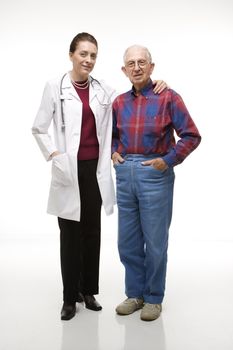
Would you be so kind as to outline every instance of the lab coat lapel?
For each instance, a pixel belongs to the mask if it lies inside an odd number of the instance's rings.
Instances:
[[[81,101],[81,100],[74,87],[72,83],[71,82],[69,72],[65,75],[62,85],[62,92],[65,97],[69,99],[71,99],[75,98],[77,100]]]

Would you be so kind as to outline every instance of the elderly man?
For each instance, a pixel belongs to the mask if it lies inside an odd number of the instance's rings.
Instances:
[[[122,70],[133,85],[131,90],[118,96],[113,102],[113,129],[112,158],[116,172],[117,200],[119,220],[118,245],[120,258],[125,268],[125,291],[127,299],[117,306],[116,312],[121,315],[128,315],[141,308],[141,320],[149,321],[157,319],[160,315],[164,296],[166,274],[169,227],[171,223],[174,179],[174,167],[182,162],[200,143],[201,137],[180,95],[171,89],[166,89],[159,95],[153,94],[153,85],[150,77],[154,68],[150,52],[147,48],[137,45],[128,48],[124,55],[124,64]],[[177,143],[174,136],[174,130],[179,138]]]

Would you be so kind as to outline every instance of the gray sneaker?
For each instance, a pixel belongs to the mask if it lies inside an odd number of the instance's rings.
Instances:
[[[160,304],[155,304],[145,303],[141,312],[140,319],[146,321],[151,321],[157,319],[159,317],[162,310],[162,305]]]
[[[120,315],[127,315],[131,314],[137,310],[142,308],[143,304],[143,299],[133,298],[128,298],[116,307],[116,312]]]

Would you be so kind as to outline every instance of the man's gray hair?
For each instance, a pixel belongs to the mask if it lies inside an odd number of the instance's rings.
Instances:
[[[129,50],[133,48],[139,48],[145,50],[146,53],[149,61],[151,64],[152,60],[152,57],[150,52],[147,47],[139,45],[133,45],[129,47],[125,50],[125,52],[123,56],[124,64],[126,61],[126,57]]]

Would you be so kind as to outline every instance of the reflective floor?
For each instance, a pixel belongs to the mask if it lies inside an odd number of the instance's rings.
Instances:
[[[60,321],[60,315],[62,290],[60,274],[58,237],[54,236],[48,237],[17,239],[0,238],[0,309],[1,313],[0,322],[0,350],[111,350],[149,350],[153,349],[162,350],[233,350],[233,242],[176,242],[170,241],[166,296],[163,305],[162,315],[158,320],[151,322],[144,322],[139,319],[140,311],[128,316],[119,316],[114,313],[115,306],[125,298],[124,291],[124,276],[123,269],[118,259],[115,236],[110,234],[102,236],[100,293],[97,298],[103,307],[102,311],[96,312],[85,309],[82,304],[77,304],[78,308],[76,316],[71,321]]]

